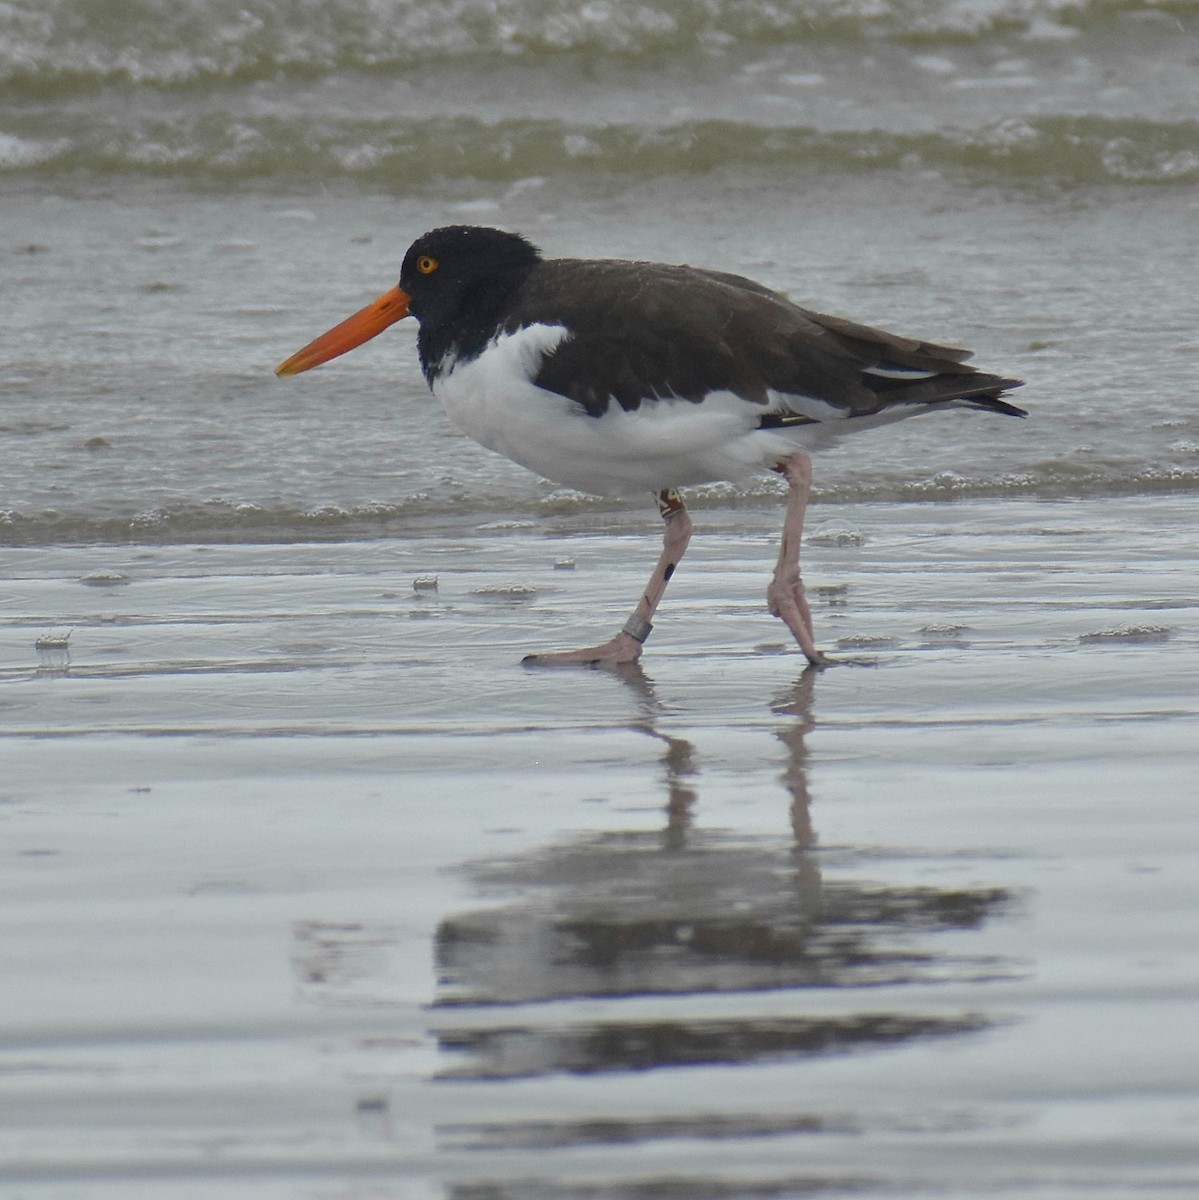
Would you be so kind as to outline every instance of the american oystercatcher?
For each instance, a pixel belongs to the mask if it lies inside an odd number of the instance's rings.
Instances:
[[[920,413],[963,407],[1017,417],[1027,414],[1001,397],[1023,381],[981,372],[966,364],[967,350],[912,339],[801,308],[780,294],[741,276],[680,265],[611,260],[547,259],[523,236],[480,226],[447,226],[418,237],[404,258],[398,285],[279,365],[279,376],[295,375],[359,346],[410,313],[419,321],[418,350],[425,379],[453,422],[475,440],[554,482],[597,495],[653,491],[666,524],[663,553],[636,608],[620,632],[601,646],[526,657],[529,663],[624,663],[638,659],[663,593],[689,542],[693,526],[677,488],[773,470],[790,485],[780,553],[767,594],[769,611],[784,621],[812,665],[828,661],[816,647],[799,568],[801,534],[812,474],[806,452],[845,435]]]

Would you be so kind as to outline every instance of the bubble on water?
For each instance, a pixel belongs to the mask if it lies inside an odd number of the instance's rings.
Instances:
[[[1170,638],[1172,631],[1170,627],[1157,625],[1127,625],[1093,631],[1079,636],[1080,644],[1138,644],[1164,642]]]

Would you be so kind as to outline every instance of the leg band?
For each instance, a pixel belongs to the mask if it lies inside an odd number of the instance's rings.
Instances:
[[[635,613],[628,618],[621,630],[638,642],[644,644],[653,628],[651,623]]]

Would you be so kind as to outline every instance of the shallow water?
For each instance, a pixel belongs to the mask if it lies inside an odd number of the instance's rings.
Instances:
[[[419,231],[455,220],[524,230],[550,253],[690,261],[752,275],[812,307],[975,349],[981,366],[1030,381],[1018,398],[1035,414],[1028,424],[961,414],[895,429],[820,457],[818,497],[839,500],[1134,494],[1199,490],[1193,264],[1199,256],[1199,138],[1191,64],[1199,46],[1194,7],[1048,0],[759,3],[558,4],[550,0],[424,5],[276,0],[253,7],[196,0],[123,4],[17,0],[0,10],[0,246],[7,367],[0,379],[1,543],[338,539],[434,532],[456,522],[596,508],[462,442],[427,396],[407,322],[378,343],[301,380],[272,381],[269,370],[292,350],[393,283],[405,248]],[[697,501],[774,503],[774,481],[708,489]]]
[[[403,324],[379,342],[300,380],[275,381],[269,371],[284,355],[391,284],[411,231],[464,212],[422,199],[327,194],[299,209],[295,197],[199,197],[134,190],[121,200],[27,194],[9,200],[10,361],[0,426],[8,463],[0,516],[0,537],[12,546],[49,542],[332,539],[420,534],[495,519],[538,519],[547,513],[611,511],[615,507],[541,482],[457,436],[428,394],[415,362],[414,331]],[[684,259],[721,232],[702,260],[752,274],[824,309],[975,347],[980,364],[1029,380],[1017,398],[1034,414],[1028,422],[956,412],[852,439],[816,462],[817,499],[874,500],[1192,492],[1199,486],[1199,418],[1185,391],[1198,363],[1190,265],[1199,255],[1194,195],[1182,190],[1038,197],[985,194],[900,175],[860,184],[811,180],[799,192],[768,173],[750,180],[720,177],[698,194],[674,180],[599,198],[548,187],[495,204],[480,216],[525,229],[554,251]],[[777,504],[774,479],[698,490],[694,503]]]

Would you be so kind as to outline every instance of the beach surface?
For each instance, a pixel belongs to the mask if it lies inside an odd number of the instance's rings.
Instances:
[[[39,547],[14,551],[0,606],[0,826],[3,830],[0,1023],[0,1193],[7,1197],[743,1197],[830,1194],[1049,1197],[1185,1195],[1199,1186],[1199,1048],[1192,1019],[1199,980],[1199,834],[1194,817],[1199,717],[1199,594],[1186,552],[1194,531],[1188,498],[816,507],[805,554],[819,641],[845,661],[811,672],[763,608],[777,512],[710,508],[637,669],[523,669],[521,654],[604,635],[621,620],[652,560],[657,532],[648,514],[553,518],[446,536],[336,544]]]

